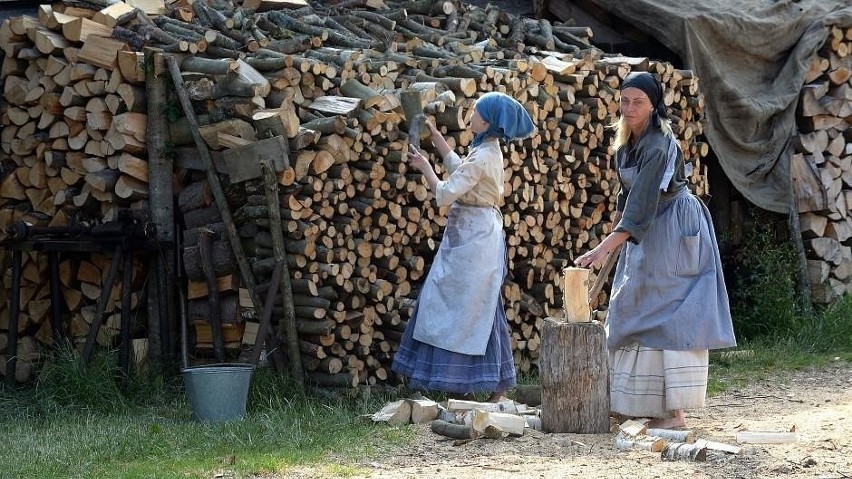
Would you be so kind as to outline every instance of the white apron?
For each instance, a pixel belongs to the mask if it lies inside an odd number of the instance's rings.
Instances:
[[[417,315],[413,337],[419,341],[454,352],[471,355],[484,355],[490,336],[501,292],[501,288],[505,272],[505,239],[502,227],[503,220],[502,215],[496,208],[465,205],[456,202],[451,206],[445,231],[438,251],[418,298]]]

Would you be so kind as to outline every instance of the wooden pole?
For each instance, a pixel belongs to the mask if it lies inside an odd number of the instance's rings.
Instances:
[[[285,335],[291,374],[295,381],[301,386],[304,382],[296,323],[291,281],[289,271],[287,266],[286,249],[283,236],[278,189],[278,185],[272,162],[268,159],[261,159],[260,162],[266,191],[268,211],[273,244],[273,250],[276,261],[283,265],[283,270],[279,284],[284,315],[281,327]]]
[[[153,223],[156,227],[156,238],[159,244],[175,244],[175,231],[173,178],[173,158],[163,154],[170,140],[168,124],[163,106],[166,102],[166,75],[163,50],[148,47],[144,51],[146,96],[148,103],[147,127],[148,179],[149,190],[148,203]],[[175,291],[174,271],[175,265],[175,249],[167,248],[157,255],[153,262],[157,280],[149,284],[148,305],[149,357],[153,364],[159,364],[166,370],[174,352],[173,332],[175,328],[175,304],[174,295],[169,293]]]
[[[797,260],[796,282],[800,305],[804,308],[808,314],[813,314],[810,283],[808,276],[807,259],[804,248],[798,206],[798,201],[795,192],[797,188],[792,188],[793,192],[791,194],[792,198],[788,220],[791,240],[796,250]]]
[[[214,355],[217,361],[224,362],[224,346],[222,324],[221,306],[217,284],[217,280],[214,268],[214,263],[212,249],[212,231],[206,228],[201,228],[198,239],[199,253],[199,260],[201,267],[208,289],[208,294],[207,298],[210,312],[208,320],[211,326]]]
[[[259,298],[256,288],[256,282],[241,243],[232,214],[214,166],[212,158],[206,144],[199,131],[196,117],[187,91],[183,83],[176,59],[172,56],[166,56],[166,60],[174,85],[179,97],[195,143],[207,174],[208,182],[216,204],[219,209],[225,228],[226,235],[240,269],[241,277],[249,292],[255,309],[261,312],[263,305]]]

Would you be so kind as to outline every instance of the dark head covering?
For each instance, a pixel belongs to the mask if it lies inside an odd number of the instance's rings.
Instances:
[[[659,119],[666,119],[668,116],[664,100],[663,90],[662,86],[655,76],[647,72],[633,72],[627,75],[622,85],[621,90],[628,88],[637,88],[644,92],[648,97],[651,103],[655,107],[654,111]],[[658,123],[658,120],[654,123]]]
[[[475,103],[475,109],[484,120],[489,123],[489,130],[476,134],[471,144],[472,147],[478,146],[485,139],[491,137],[499,137],[508,140],[525,138],[531,135],[536,129],[528,112],[518,101],[503,93],[497,92],[488,92],[477,99]]]

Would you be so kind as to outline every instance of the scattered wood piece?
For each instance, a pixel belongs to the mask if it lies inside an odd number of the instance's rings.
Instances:
[[[738,454],[742,449],[738,446],[731,445],[724,443],[713,441],[705,441],[707,449],[714,450],[734,454]]]
[[[447,402],[447,409],[450,411],[459,411],[478,410],[492,412],[501,412],[513,414],[517,414],[517,407],[514,401],[510,400],[501,401],[496,403],[471,401],[463,400],[449,399]]]
[[[634,437],[628,436],[620,432],[615,438],[615,445],[618,450],[641,449],[653,452],[662,452],[667,444],[666,439],[644,436]]]
[[[775,444],[792,443],[797,441],[798,437],[796,432],[780,432],[758,431],[736,431],[735,436],[736,442],[741,443],[752,443]]]
[[[437,402],[429,399],[405,399],[410,404],[411,412],[411,422],[415,424],[423,424],[435,420],[439,414],[439,406]]]
[[[706,441],[699,440],[694,443],[678,443],[676,442],[668,443],[661,453],[661,459],[673,461],[678,460],[685,460],[697,462],[702,462],[706,461],[707,452]]]
[[[635,437],[648,434],[648,430],[646,426],[642,423],[631,419],[628,419],[622,423],[619,427],[619,431],[623,433],[628,436]]]
[[[438,419],[431,423],[431,430],[435,433],[447,437],[457,439],[469,439],[473,438],[473,431],[471,427],[463,424],[455,424]]]
[[[514,414],[473,410],[472,425],[474,430],[485,435],[488,428],[492,426],[503,432],[507,433],[514,436],[522,436],[526,425],[526,421],[524,417]]]
[[[687,430],[676,430],[666,429],[650,428],[646,431],[646,435],[660,437],[672,442],[694,443],[696,439],[694,432]]]
[[[372,420],[376,422],[386,422],[392,425],[403,425],[409,423],[411,416],[411,404],[406,400],[398,400],[386,404],[382,409],[371,416]]]
[[[525,415],[524,418],[526,422],[526,426],[537,431],[542,431],[542,425],[540,416],[529,415]]]

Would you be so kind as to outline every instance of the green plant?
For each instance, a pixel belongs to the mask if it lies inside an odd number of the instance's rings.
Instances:
[[[796,254],[789,242],[779,241],[773,238],[768,228],[755,227],[752,231],[739,253],[739,260],[736,264],[731,299],[731,307],[735,330],[739,340],[749,340],[764,337],[788,336],[801,328],[806,323],[805,313],[797,298],[795,286]]]

